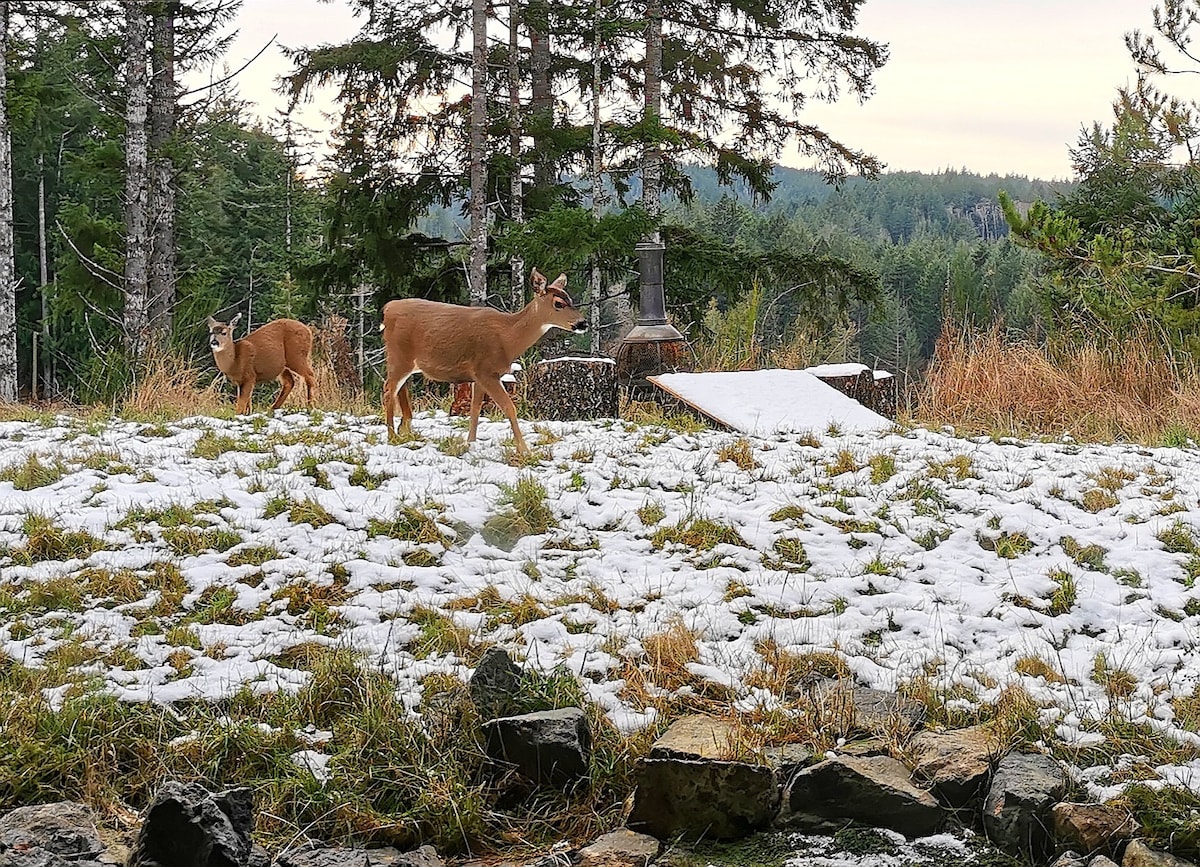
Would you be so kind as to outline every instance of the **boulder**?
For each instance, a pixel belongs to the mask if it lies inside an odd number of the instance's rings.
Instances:
[[[1000,761],[985,800],[983,817],[985,833],[995,845],[1012,855],[1040,862],[1052,851],[1051,808],[1066,792],[1068,781],[1058,763],[1051,757],[1039,754],[1009,753]]]
[[[1062,802],[1054,805],[1051,812],[1055,840],[1058,844],[1072,846],[1087,855],[1103,850],[1112,851],[1119,844],[1137,835],[1140,830],[1140,825],[1127,809],[1109,804],[1089,804]]]
[[[892,740],[905,740],[922,727],[926,716],[925,706],[892,692],[865,687],[855,687],[838,680],[828,680],[817,684],[812,693],[819,713],[835,719],[849,719],[852,729]]]
[[[776,811],[778,802],[778,787],[773,769],[743,762],[676,758],[655,759],[647,758],[639,763],[632,808],[626,823],[630,828],[663,839],[683,835],[690,840],[707,839],[737,839],[768,825]]]
[[[722,760],[729,759],[736,730],[733,722],[704,714],[695,714],[680,718],[671,724],[667,731],[652,744],[648,757],[654,759],[709,759]]]
[[[906,836],[922,836],[937,832],[944,819],[944,811],[931,794],[913,785],[907,768],[896,760],[886,756],[863,757],[837,756],[800,771],[792,778],[787,795],[787,804],[793,814],[831,819],[849,819],[894,830]]]
[[[654,837],[634,832],[627,828],[621,828],[603,835],[591,844],[578,851],[578,867],[645,867],[658,857],[661,847],[660,842]]]
[[[247,867],[251,860],[253,846],[251,838],[253,823],[251,789],[241,788],[211,794],[199,784],[172,782],[163,785],[148,808],[128,861],[128,867]]]
[[[432,846],[424,846],[414,851],[405,853],[390,847],[367,849],[355,849],[339,847],[309,847],[279,854],[274,862],[275,867],[443,867],[444,863]]]
[[[540,784],[567,786],[588,776],[591,753],[591,734],[584,711],[578,708],[561,709],[493,719],[483,725],[487,755],[495,761],[511,763],[526,777]]]
[[[1126,847],[1121,867],[1195,867],[1194,863],[1173,855],[1152,849],[1142,840],[1133,840]]]
[[[990,774],[993,757],[998,754],[999,746],[994,734],[982,726],[943,732],[922,731],[913,736],[907,751],[915,780],[928,786],[941,802],[955,808],[963,807],[978,793]]]
[[[523,673],[505,650],[494,646],[485,651],[468,682],[468,693],[472,702],[478,710],[482,719],[488,720],[510,713],[514,703],[514,697],[521,688]]]
[[[86,805],[76,802],[58,802],[17,808],[0,817],[0,865],[15,867],[58,867],[68,865],[83,867],[116,863],[106,852],[91,811]]]

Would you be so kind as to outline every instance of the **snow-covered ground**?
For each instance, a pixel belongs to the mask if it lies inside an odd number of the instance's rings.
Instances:
[[[1066,743],[1096,742],[1096,721],[1113,711],[1197,747],[1200,737],[1178,723],[1171,699],[1193,695],[1200,681],[1200,612],[1190,540],[1200,536],[1200,453],[1187,449],[962,439],[945,432],[779,434],[760,438],[713,431],[685,434],[618,421],[522,424],[547,459],[523,468],[505,462],[506,421],[481,422],[480,441],[460,456],[445,438],[464,437],[466,420],[428,413],[414,420],[421,441],[390,446],[379,420],[317,412],[224,421],[199,417],[165,425],[75,420],[0,423],[0,476],[37,458],[66,470],[58,481],[26,491],[0,480],[0,653],[35,666],[61,642],[83,640],[103,652],[87,671],[122,699],[160,701],[299,687],[307,674],[286,666],[286,649],[310,642],[353,646],[391,676],[415,708],[422,679],[433,672],[470,674],[459,658],[413,655],[420,627],[409,615],[434,610],[452,618],[480,644],[500,643],[537,668],[570,667],[617,725],[628,731],[651,721],[654,710],[632,705],[616,673],[640,652],[642,640],[681,623],[696,635],[700,654],[692,673],[733,687],[742,708],[775,700],[743,683],[765,665],[758,648],[766,639],[791,652],[828,651],[842,655],[861,683],[890,690],[923,675],[965,707],[994,700],[1010,685],[1021,684],[1043,707],[1043,719]],[[95,569],[142,570],[161,562],[176,564],[187,586],[181,607],[191,611],[217,587],[235,596],[239,623],[194,621],[197,650],[137,627],[155,597],[115,605],[94,599],[74,610],[41,612],[19,601],[37,584]],[[477,531],[503,508],[504,492],[526,477],[543,484],[558,526],[503,549]],[[82,560],[22,563],[29,515],[93,534],[104,546]],[[200,503],[193,524],[237,534],[197,554],[171,546],[160,510]],[[653,539],[654,532],[699,518],[734,528],[742,541],[703,551]],[[370,531],[370,521],[391,521],[403,505],[436,517],[448,543],[402,541]],[[318,633],[311,618],[289,610],[287,587],[344,584],[331,603],[337,626]],[[458,603],[488,588],[508,600],[537,600],[544,614],[519,625]],[[1159,779],[1200,790],[1200,761],[1156,768]],[[334,520],[316,528],[279,503],[318,502]],[[744,438],[754,462],[722,460],[721,451]],[[1117,791],[1098,768],[1084,775],[1099,795]],[[267,562],[229,565],[249,550],[272,552]],[[1105,689],[1099,672],[1122,672],[1123,689]],[[187,667],[171,664],[181,652],[193,655]]]

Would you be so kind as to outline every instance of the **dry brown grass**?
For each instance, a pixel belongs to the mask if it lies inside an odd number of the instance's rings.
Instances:
[[[1081,343],[1044,346],[1025,341],[1009,341],[996,329],[983,333],[944,330],[917,401],[914,422],[928,426],[952,425],[963,432],[1056,437],[1069,433],[1077,439],[1104,441],[1124,440],[1157,444],[1177,438],[1180,431],[1200,431],[1200,375],[1191,360],[1175,358],[1150,338],[1134,336],[1115,346]]]

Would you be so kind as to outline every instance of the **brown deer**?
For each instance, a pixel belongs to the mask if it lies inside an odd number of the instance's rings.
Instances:
[[[395,406],[398,399],[402,414],[401,431],[411,431],[412,407],[407,383],[414,373],[422,373],[426,378],[444,382],[474,382],[468,442],[475,442],[480,412],[485,393],[500,407],[510,421],[517,450],[524,455],[529,451],[519,427],[515,407],[500,379],[511,370],[511,364],[553,326],[578,333],[587,331],[587,322],[564,289],[567,279],[564,273],[548,286],[545,277],[534,268],[531,276],[534,298],[518,313],[507,313],[487,307],[469,307],[412,298],[389,301],[382,310],[382,328],[387,363],[387,376],[383,390],[384,411],[389,438],[393,438]]]
[[[295,386],[297,375],[305,380],[307,395],[307,404],[311,408],[315,392],[315,378],[310,359],[313,337],[311,327],[293,319],[279,319],[269,322],[242,338],[235,340],[233,336],[234,329],[241,316],[240,312],[225,324],[209,316],[210,345],[217,367],[237,388],[237,414],[246,414],[250,411],[252,392],[257,382],[278,380],[282,387],[272,407],[272,412],[281,406]]]

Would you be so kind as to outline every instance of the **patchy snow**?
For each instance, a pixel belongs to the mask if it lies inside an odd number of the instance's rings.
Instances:
[[[1096,742],[1097,721],[1114,712],[1187,745],[1198,740],[1177,721],[1171,700],[1193,694],[1200,682],[1200,605],[1194,583],[1199,561],[1178,540],[1200,532],[1200,453],[1190,449],[972,439],[926,430],[860,432],[846,422],[837,436],[818,425],[810,438],[784,434],[749,438],[756,466],[741,469],[720,454],[741,435],[711,431],[689,434],[613,421],[547,423],[525,433],[550,457],[523,469],[503,462],[508,423],[481,420],[478,442],[461,457],[438,449],[443,438],[463,436],[466,420],[424,413],[414,423],[424,441],[389,446],[381,421],[327,413],[294,413],[229,421],[195,418],[168,425],[72,420],[0,423],[0,475],[33,456],[69,469],[57,482],[25,491],[0,483],[0,654],[38,666],[64,641],[81,639],[101,652],[86,671],[124,701],[162,701],[300,688],[308,674],[288,666],[287,649],[310,643],[354,648],[393,679],[409,707],[418,709],[421,679],[432,673],[470,674],[455,656],[416,656],[417,610],[442,612],[482,644],[499,643],[541,670],[567,665],[616,724],[627,731],[652,722],[654,710],[633,704],[619,675],[647,638],[681,623],[696,634],[700,654],[692,673],[731,687],[743,708],[773,700],[744,684],[765,666],[759,643],[769,639],[789,652],[838,652],[864,684],[888,690],[922,677],[963,708],[996,700],[1009,685],[1022,685],[1042,707],[1042,720],[1068,743]],[[162,587],[133,602],[93,599],[74,609],[44,610],[26,599],[39,583],[101,569],[147,571],[153,563],[173,563],[185,583],[183,602],[201,650],[169,643],[169,632],[138,629]],[[501,549],[479,531],[501,508],[503,490],[525,476],[543,484],[559,527]],[[97,536],[105,548],[81,559],[20,563],[30,515]],[[195,510],[194,527],[235,534],[228,549],[172,550],[166,528],[139,513],[207,502],[211,511]],[[655,547],[654,531],[703,517],[734,529],[743,541],[701,552],[673,543]],[[435,514],[449,547],[370,534],[371,520],[390,521],[402,505]],[[504,601],[535,600],[545,613],[519,625],[463,601],[492,588]],[[1092,793],[1111,796],[1129,776],[1112,774],[1138,757],[1113,755],[1114,768],[1078,768],[1077,777]],[[317,528],[271,506],[281,497],[318,502],[334,520]],[[334,588],[325,627],[287,595],[303,587]],[[1200,789],[1199,759],[1156,769],[1159,781]],[[1128,695],[1110,699],[1095,672],[1100,668],[1129,674]],[[221,621],[194,616],[218,589],[234,602]],[[1052,601],[1065,575],[1075,583],[1074,599]],[[1025,673],[1029,659],[1043,660],[1056,678]],[[200,440],[225,446],[216,458],[198,456]],[[230,565],[256,550],[271,555],[261,564]],[[800,543],[811,567],[792,561]]]
[[[892,427],[892,422],[822,381],[815,374],[802,370],[767,369],[750,371],[662,374],[648,378],[707,415],[740,432],[761,436],[779,433],[824,433],[832,428],[846,432],[879,432]],[[855,368],[849,373],[824,373],[824,375],[855,375],[867,369],[864,365],[824,365],[823,368]]]

